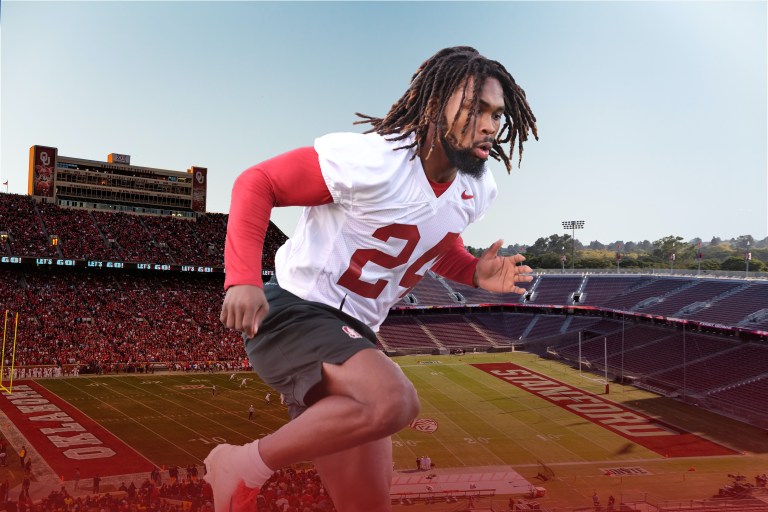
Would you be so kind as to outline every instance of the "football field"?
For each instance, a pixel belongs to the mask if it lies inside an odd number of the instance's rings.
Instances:
[[[608,395],[601,378],[525,353],[412,356],[395,359],[418,389],[422,409],[415,422],[392,438],[396,475],[416,475],[416,458],[429,455],[435,466],[434,473],[480,474],[491,471],[515,471],[532,484],[547,489],[543,502],[555,507],[588,504],[593,492],[659,500],[704,498],[716,493],[719,487],[729,482],[728,474],[745,474],[749,479],[768,470],[768,437],[763,431],[645,391],[612,383]],[[80,466],[83,480],[93,476],[148,474],[153,465],[162,466],[199,464],[216,443],[244,443],[274,431],[287,421],[286,410],[274,393],[267,403],[268,388],[252,373],[173,373],[165,374],[112,375],[14,382],[13,393],[2,398],[2,410],[23,442],[45,460],[51,472],[67,482],[76,463]],[[248,419],[249,405],[256,407],[253,419]]]

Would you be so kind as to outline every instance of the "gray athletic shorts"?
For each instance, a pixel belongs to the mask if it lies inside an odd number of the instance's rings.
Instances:
[[[335,308],[324,304],[304,300],[279,287],[275,281],[265,284],[264,290],[270,309],[253,338],[244,337],[246,351],[251,365],[263,381],[283,395],[291,418],[295,418],[321,397],[309,391],[322,381],[322,362],[341,364],[358,352],[364,349],[376,348],[376,335],[368,326]]]

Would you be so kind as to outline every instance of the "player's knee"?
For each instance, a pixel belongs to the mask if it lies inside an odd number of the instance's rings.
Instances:
[[[420,410],[420,406],[417,394],[411,382],[406,381],[395,385],[386,386],[375,403],[372,425],[377,425],[383,435],[392,435],[411,423]]]

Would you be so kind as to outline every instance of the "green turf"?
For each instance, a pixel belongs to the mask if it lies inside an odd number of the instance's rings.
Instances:
[[[438,420],[438,430],[430,434],[407,428],[393,437],[396,469],[412,469],[418,456],[429,455],[438,468],[467,468],[509,465],[531,480],[540,471],[539,460],[548,464],[557,477],[547,483],[550,502],[586,500],[595,487],[618,493],[648,493],[666,499],[708,496],[728,480],[726,474],[741,472],[751,477],[768,469],[768,437],[761,430],[634,388],[612,385],[610,399],[731,447],[747,454],[693,459],[667,459],[538,397],[473,367],[471,363],[511,361],[593,393],[601,393],[604,385],[594,376],[580,375],[577,370],[524,353],[504,354],[469,354],[462,356],[412,356],[394,359],[416,386],[423,407],[418,417]],[[234,381],[226,374],[181,373],[166,375],[125,375],[43,380],[39,382],[95,420],[157,465],[200,463],[217,442],[243,443],[274,431],[287,421],[286,409],[275,400],[269,405],[263,400],[268,388],[251,373],[240,373]],[[600,473],[599,467],[640,466],[653,473],[652,477],[609,478]],[[256,408],[255,421],[247,421],[247,409],[252,402]],[[249,377],[247,390],[238,388],[242,377]],[[215,398],[209,389],[214,383],[218,389]],[[200,390],[181,386],[203,386]]]

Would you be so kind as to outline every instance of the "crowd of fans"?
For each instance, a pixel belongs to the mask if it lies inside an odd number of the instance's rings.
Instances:
[[[8,237],[5,243],[1,244],[2,254],[15,255],[25,255],[46,256],[57,255],[56,248],[50,245],[42,227],[39,214],[34,201],[28,196],[5,194],[0,194],[0,233],[7,233]]]
[[[15,362],[16,367],[55,365],[66,375],[81,371],[101,372],[134,369],[147,370],[155,363],[166,364],[175,369],[203,368],[234,369],[240,367],[243,354],[240,336],[222,327],[218,319],[223,295],[223,274],[181,275],[85,269],[13,266],[0,268],[0,313],[9,310],[13,332],[5,333],[17,339]],[[61,208],[53,204],[35,202],[28,196],[0,193],[0,233],[6,233],[0,243],[0,255],[156,263],[216,267],[222,267],[227,221],[226,214],[202,214],[196,220]],[[271,224],[264,246],[263,269],[274,269],[274,253],[287,237]],[[3,357],[8,360],[12,356],[10,343]],[[19,316],[18,328],[13,323],[17,312]],[[58,243],[50,243],[54,234]]]
[[[31,272],[0,270],[0,294],[14,305],[19,314],[15,362],[17,367],[52,365],[63,367],[69,374],[75,365],[80,371],[99,372],[114,371],[122,367],[144,369],[149,365],[161,363],[181,368],[219,363],[219,369],[230,368],[243,358],[242,340],[236,331],[225,329],[218,319],[224,291],[221,275],[134,274],[123,272],[99,273],[73,270],[67,271],[42,270]],[[12,345],[7,343],[6,360]]]
[[[57,490],[51,490],[49,494],[40,500],[31,500],[28,490],[22,489],[17,497],[9,495],[7,481],[0,485],[0,509],[14,512],[213,512],[212,488],[202,477],[196,465],[190,465],[184,469],[185,475],[181,474],[182,470],[175,466],[170,468],[165,479],[156,467],[138,487],[133,481],[127,485],[123,481],[116,490],[100,493],[95,483],[91,494],[87,485],[70,493],[65,484]],[[257,512],[336,512],[333,504],[314,469],[298,469],[288,468],[274,473],[261,489],[257,498]]]
[[[38,203],[28,196],[12,194],[0,194],[0,232],[6,232],[9,238],[0,245],[0,254],[15,256],[46,257],[58,257],[75,259],[136,262],[222,267],[228,215],[215,213],[199,214],[196,219],[161,216],[136,215],[120,212],[90,211],[82,209],[64,208],[48,203]],[[271,223],[265,241],[263,266],[268,269],[274,267],[274,251],[286,241],[286,236]],[[51,244],[51,236],[57,237],[57,244]]]
[[[49,203],[36,204],[41,219],[44,219],[44,224],[48,235],[58,237],[57,247],[61,250],[61,254],[64,258],[79,259],[108,260],[119,260],[119,256],[103,238],[88,211],[82,210],[68,210]]]

